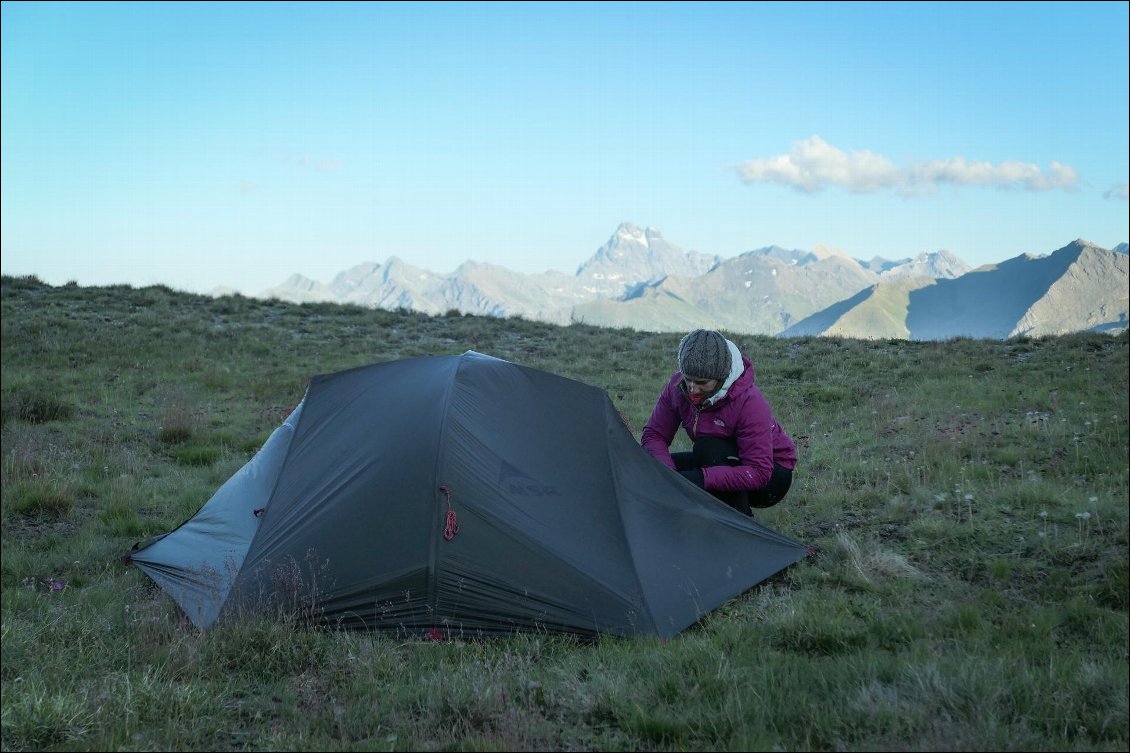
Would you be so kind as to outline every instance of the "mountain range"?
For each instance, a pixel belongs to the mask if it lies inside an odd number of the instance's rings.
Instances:
[[[921,254],[914,258],[857,260],[836,249],[790,250],[773,245],[728,258],[685,250],[665,240],[658,230],[625,223],[572,275],[554,271],[529,275],[491,264],[467,261],[450,274],[438,274],[391,257],[383,264],[368,261],[338,273],[328,285],[297,274],[257,296],[295,302],[333,302],[387,309],[406,309],[434,315],[452,312],[500,317],[514,316],[560,324],[575,322],[661,332],[707,327],[742,334],[938,340],[955,337],[996,338],[1051,335],[1087,330],[1117,332],[1127,329],[1130,268],[1126,242],[1109,251],[1080,238],[1047,255],[1024,254],[1003,262],[974,268],[946,250]]]

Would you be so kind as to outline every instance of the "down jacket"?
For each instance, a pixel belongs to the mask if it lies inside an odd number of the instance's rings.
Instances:
[[[641,434],[641,444],[648,452],[670,468],[676,468],[669,448],[681,424],[692,441],[708,436],[736,438],[739,457],[737,466],[716,466],[703,468],[705,489],[721,491],[746,491],[760,489],[769,483],[775,462],[791,470],[797,465],[796,445],[773,417],[771,406],[754,383],[754,369],[750,360],[742,355],[732,342],[727,341],[731,354],[732,371],[717,393],[699,407],[694,406],[689,399],[682,373],[676,372],[664,388]]]

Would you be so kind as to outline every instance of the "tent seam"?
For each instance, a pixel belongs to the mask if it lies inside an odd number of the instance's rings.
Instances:
[[[613,491],[617,504],[617,514],[620,519],[621,529],[624,533],[624,539],[631,563],[635,563],[635,553],[624,512],[624,506],[621,499],[620,477],[618,471],[617,464],[613,463],[610,453],[605,453],[605,457],[612,480]],[[605,430],[607,436],[614,426],[624,426],[624,430],[628,431],[628,427],[621,422],[620,416],[606,390],[594,387],[600,392],[604,399],[605,411]],[[659,626],[644,589],[643,583],[640,578],[638,568],[633,567],[632,571],[636,581],[637,591],[641,596],[647,616],[650,621],[650,631],[659,635]],[[617,422],[609,421],[609,409],[617,416]],[[632,435],[633,442],[637,443]]]
[[[439,580],[438,564],[439,554],[439,537],[434,532],[442,529],[439,524],[441,509],[437,495],[441,486],[445,487],[441,473],[448,440],[448,428],[452,397],[467,354],[474,351],[469,351],[456,357],[457,361],[453,375],[443,395],[443,403],[440,411],[439,440],[437,447],[433,477],[437,485],[436,489],[430,490],[429,499],[433,507],[433,523],[429,530],[428,586],[429,591],[427,605],[433,616],[438,614]]]

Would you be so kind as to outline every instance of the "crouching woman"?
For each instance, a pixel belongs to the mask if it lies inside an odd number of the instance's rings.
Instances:
[[[715,330],[696,329],[682,338],[678,348],[678,368],[659,396],[640,438],[644,449],[668,467],[746,515],[752,515],[752,509],[769,507],[781,501],[789,490],[797,460],[796,445],[774,418],[772,407],[755,384],[753,363],[731,342]],[[670,447],[681,424],[694,446],[691,452],[670,452]]]

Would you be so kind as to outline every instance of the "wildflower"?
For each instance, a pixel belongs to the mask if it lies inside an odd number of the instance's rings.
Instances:
[[[1079,520],[1079,532],[1081,536],[1089,535],[1090,531],[1090,527],[1089,520],[1092,514],[1088,511],[1085,511],[1076,513],[1075,517]]]

